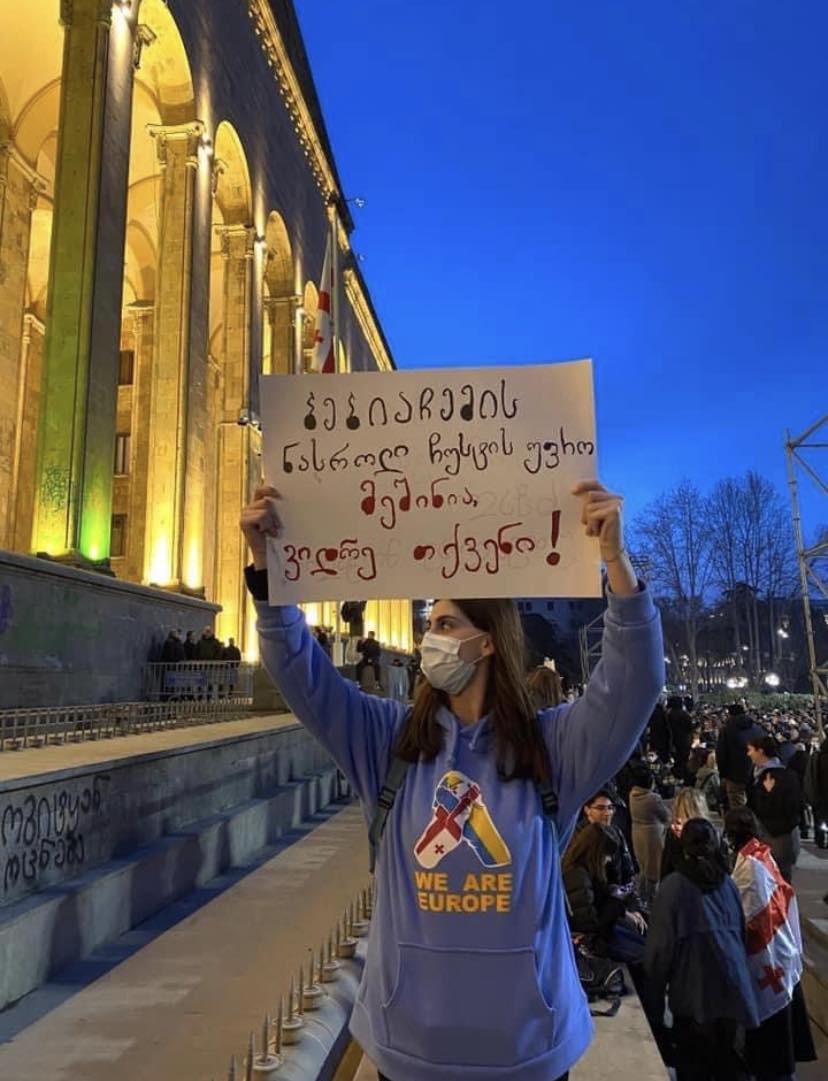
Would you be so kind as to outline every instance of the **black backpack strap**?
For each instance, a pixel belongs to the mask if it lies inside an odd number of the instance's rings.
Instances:
[[[561,857],[561,840],[558,825],[559,800],[551,782],[551,763],[547,761],[547,776],[545,780],[535,782],[535,787],[541,803],[542,813],[549,826],[555,847]],[[572,916],[572,907],[567,893],[562,882],[562,892],[567,914]]]
[[[377,855],[388,818],[395,802],[397,794],[402,786],[408,771],[413,763],[398,757],[394,757],[391,762],[388,773],[379,794],[377,806],[369,831],[369,871],[373,874],[375,867]]]
[[[547,777],[542,781],[535,781],[535,787],[542,806],[542,812],[552,831],[556,846],[560,846],[560,838],[558,826],[559,800],[551,782],[552,771],[547,751]],[[536,716],[540,729],[540,715]],[[541,739],[543,740],[543,734],[541,730]],[[547,744],[543,741],[545,750]]]

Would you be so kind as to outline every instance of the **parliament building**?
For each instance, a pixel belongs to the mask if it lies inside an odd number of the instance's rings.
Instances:
[[[233,636],[248,659],[256,659],[254,616],[243,586],[244,553],[238,515],[260,477],[259,373],[296,373],[296,378],[327,378],[308,372],[326,241],[332,236],[337,256],[337,371],[393,371],[393,359],[348,238],[353,229],[292,2],[280,0],[5,0],[0,7],[0,547],[32,576],[54,564],[140,586],[141,597],[177,595],[217,605],[216,632],[223,639]],[[409,601],[370,601],[365,624],[392,648],[411,648],[411,609]],[[307,605],[309,622],[334,625],[335,605]]]

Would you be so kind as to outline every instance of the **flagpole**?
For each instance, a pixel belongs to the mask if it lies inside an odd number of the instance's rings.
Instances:
[[[333,192],[329,200],[330,212],[331,276],[331,334],[334,374],[339,374],[339,267],[338,244],[338,195]],[[341,617],[340,613],[341,602],[335,601],[335,619],[333,653],[335,666],[340,667],[344,664],[344,651],[342,639]]]
[[[340,335],[339,326],[340,309],[339,298],[339,281],[338,230],[338,200],[333,202],[330,220],[331,238],[331,266],[332,286],[331,309],[331,332],[334,357],[334,372],[339,374],[339,339]]]

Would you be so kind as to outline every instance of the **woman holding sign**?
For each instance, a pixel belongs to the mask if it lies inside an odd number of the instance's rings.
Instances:
[[[523,632],[513,600],[438,600],[421,646],[423,679],[412,707],[366,695],[342,678],[315,642],[298,608],[267,605],[266,537],[280,533],[277,492],[260,487],[240,522],[254,558],[246,579],[257,604],[262,659],[290,707],[345,772],[372,822],[377,894],[366,967],[351,1020],[352,1033],[389,1081],[557,1081],[581,1057],[593,1036],[589,1012],[579,981],[568,929],[559,859],[583,804],[625,763],[644,729],[664,683],[660,621],[648,590],[638,582],[624,547],[620,498],[593,481],[577,485],[586,535],[594,538],[607,569],[608,603],[601,660],[580,699],[535,713],[526,687]]]

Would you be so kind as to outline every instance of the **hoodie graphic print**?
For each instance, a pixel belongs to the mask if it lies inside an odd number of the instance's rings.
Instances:
[[[485,867],[507,866],[511,861],[511,856],[486,807],[480,787],[459,771],[449,771],[442,777],[435,793],[433,817],[415,846],[416,861],[423,867],[431,869],[438,865],[444,857],[461,843],[466,843],[471,847]]]
[[[414,1081],[545,1081],[566,1072],[585,1052],[593,1031],[575,964],[562,892],[559,851],[531,780],[503,781],[497,773],[495,731],[490,717],[464,727],[444,705],[435,717],[443,732],[443,746],[433,761],[417,761],[408,771],[386,824],[376,866],[376,900],[364,973],[351,1018],[351,1031],[383,1075]],[[583,803],[628,760],[664,684],[660,620],[645,589],[628,598],[609,597],[601,659],[582,698],[539,714],[560,809],[558,830],[565,844]],[[370,823],[407,709],[400,703],[365,695],[336,671],[309,632],[299,610],[258,605],[262,660],[296,716],[331,754],[350,781]]]

